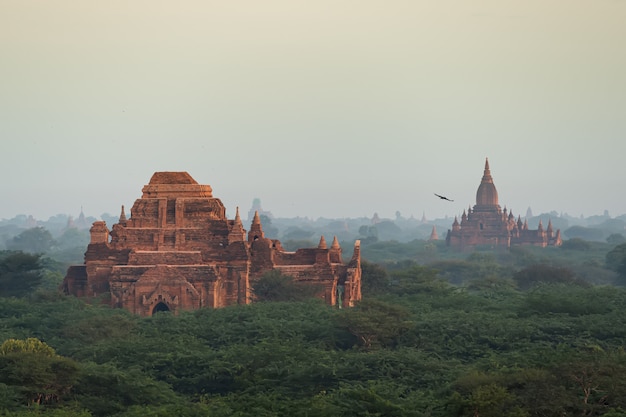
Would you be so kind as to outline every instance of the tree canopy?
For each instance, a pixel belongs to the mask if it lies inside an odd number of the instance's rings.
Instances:
[[[38,285],[42,279],[41,255],[25,253],[20,251],[16,252],[8,251],[0,252],[0,296],[4,297],[19,296],[23,296],[32,292]]]
[[[626,287],[594,283],[599,273],[616,275],[604,266],[620,265],[622,248],[602,242],[591,243],[588,250],[518,248],[507,252],[446,253],[437,243],[427,248],[423,242],[383,247],[379,241],[371,246],[384,258],[391,249],[398,255],[387,263],[363,262],[363,300],[353,308],[337,309],[311,297],[290,277],[274,272],[259,279],[254,304],[143,317],[60,294],[44,281],[31,281],[27,290],[0,293],[0,415],[20,417],[40,415],[89,417],[120,416],[383,416],[446,417],[453,416],[521,416],[544,417],[579,416],[623,416],[626,409],[626,356],[623,347],[626,336]],[[59,266],[36,255],[19,252],[1,252],[2,280],[10,273],[58,273]],[[437,258],[428,265],[422,262],[423,255],[434,252]]]

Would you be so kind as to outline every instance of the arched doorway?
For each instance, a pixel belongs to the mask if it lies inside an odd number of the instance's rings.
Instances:
[[[170,310],[168,306],[164,303],[163,302],[160,302],[153,308],[152,312],[152,316],[153,315],[160,312],[169,312]]]

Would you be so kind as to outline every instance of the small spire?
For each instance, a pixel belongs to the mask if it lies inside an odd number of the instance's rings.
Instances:
[[[322,235],[320,239],[319,246],[318,244],[318,249],[327,249],[327,244],[325,239],[323,235]]]
[[[338,240],[336,236],[334,236],[333,241],[331,245],[331,249],[335,250],[340,249],[340,246]]]
[[[552,219],[550,219],[546,230],[549,238],[552,238],[554,234],[553,226],[551,220]]]
[[[248,241],[255,241],[261,239],[265,237],[263,232],[259,214],[256,210],[254,216],[248,235]]]
[[[433,226],[430,237],[429,236],[429,241],[434,241],[438,240],[438,235],[436,230],[436,226],[434,224]]]
[[[489,168],[488,158],[486,158],[485,166],[484,171],[483,177],[481,182],[484,183],[493,183],[493,179],[490,172],[490,166]]]
[[[228,243],[231,244],[231,243],[245,240],[245,231],[241,220],[239,210],[239,206],[236,209],[236,214],[235,219],[233,223],[233,227],[230,229],[228,237]]]
[[[457,216],[456,215],[452,226],[453,231],[454,230],[460,230],[460,224],[459,224]]]
[[[122,205],[121,208],[121,212],[119,218],[119,223],[125,223],[127,220],[125,213],[124,205]],[[82,212],[82,209],[81,210]]]

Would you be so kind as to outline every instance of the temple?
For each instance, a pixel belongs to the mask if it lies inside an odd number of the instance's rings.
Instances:
[[[512,245],[555,246],[560,246],[562,242],[560,230],[554,231],[551,221],[544,227],[540,220],[538,229],[529,230],[527,220],[522,221],[521,217],[515,218],[512,211],[507,211],[506,206],[503,211],[498,202],[498,194],[491,175],[488,159],[486,159],[483,177],[477,191],[475,205],[462,214],[460,223],[456,216],[452,228],[448,230],[446,238],[446,245],[463,250],[479,246],[504,247],[508,248]]]
[[[254,300],[254,283],[266,272],[277,270],[299,282],[309,283],[319,289],[319,295],[328,305],[351,306],[361,298],[361,273],[360,242],[356,240],[352,258],[344,264],[341,248],[335,236],[329,248],[323,235],[317,247],[288,252],[283,249],[279,240],[265,238],[259,215],[255,213],[249,232],[244,229],[238,208],[234,220],[227,219],[226,210],[221,201],[213,197],[210,185],[200,185],[186,172],[156,172],[142,191],[142,197],[136,200],[127,219],[123,205],[118,222],[109,230],[104,220],[94,222],[90,230],[91,239],[86,251],[84,264],[69,267],[62,287],[66,294],[81,297],[102,297],[114,307],[124,308],[138,315],[148,316],[160,311],[178,311],[221,307],[234,304],[248,304]]]

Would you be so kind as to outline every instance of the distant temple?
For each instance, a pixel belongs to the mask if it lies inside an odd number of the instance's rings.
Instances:
[[[260,198],[254,198],[253,201],[251,209],[248,212],[248,220],[251,221],[257,213],[260,216],[265,216],[271,219],[273,218],[272,212],[263,210],[261,206],[261,202]]]
[[[502,210],[498,202],[498,194],[490,172],[488,158],[485,163],[484,173],[476,195],[476,205],[463,212],[460,223],[456,216],[451,229],[449,229],[446,238],[446,245],[464,250],[475,246],[509,247],[513,245],[554,246],[560,246],[562,242],[560,230],[554,231],[550,220],[545,230],[541,220],[537,229],[532,230],[528,228],[527,220],[522,221],[521,217],[515,218],[512,211]]]
[[[84,265],[70,266],[63,283],[64,293],[81,297],[105,297],[112,306],[126,309],[136,314],[148,316],[160,311],[177,311],[219,307],[253,302],[253,284],[266,272],[276,270],[299,281],[316,285],[320,290],[319,295],[328,305],[351,306],[361,298],[361,277],[360,242],[356,240],[352,259],[345,265],[342,259],[342,251],[335,236],[329,248],[322,235],[318,247],[286,252],[279,241],[265,238],[258,211],[254,215],[249,233],[244,230],[238,209],[234,220],[227,219],[225,208],[220,200],[212,196],[212,188],[208,185],[199,185],[187,172],[156,172],[144,187],[142,197],[136,200],[127,219],[123,205],[118,222],[110,231],[104,221],[95,221],[90,229],[91,239],[86,251]]]
[[[429,237],[428,241],[437,241],[439,238],[436,230],[436,226],[433,225],[430,237]]]

